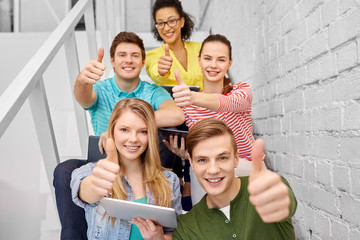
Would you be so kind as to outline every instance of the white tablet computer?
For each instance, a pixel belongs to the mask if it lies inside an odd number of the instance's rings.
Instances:
[[[110,198],[105,197],[100,200],[100,202],[106,210],[108,214],[112,217],[131,221],[132,218],[141,217],[144,219],[149,219],[153,221],[162,226],[166,227],[177,228],[177,222],[175,209],[171,208],[145,204],[128,201]]]

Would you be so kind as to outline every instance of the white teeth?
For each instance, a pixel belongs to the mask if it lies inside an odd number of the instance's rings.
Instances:
[[[133,150],[135,150],[139,147],[133,147],[127,146],[128,149]]]
[[[216,183],[220,181],[221,179],[222,178],[218,178],[216,179],[207,179],[209,182]]]
[[[134,68],[124,68],[124,70],[129,71],[130,71]]]

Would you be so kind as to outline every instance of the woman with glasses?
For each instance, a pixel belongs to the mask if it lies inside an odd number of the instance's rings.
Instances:
[[[153,32],[156,39],[165,43],[160,47],[149,51],[146,56],[146,71],[153,81],[158,85],[176,85],[177,83],[174,76],[174,69],[178,69],[184,81],[190,86],[199,86],[203,90],[203,76],[197,61],[197,57],[202,43],[185,41],[190,38],[194,27],[194,23],[191,19],[190,15],[184,12],[180,0],[156,0],[153,6],[152,14],[155,25]]]

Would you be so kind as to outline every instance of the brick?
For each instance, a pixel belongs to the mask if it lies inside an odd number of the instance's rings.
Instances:
[[[342,127],[342,110],[339,108],[336,108],[332,109],[326,110],[325,115],[326,113],[326,129],[329,130],[340,130]]]
[[[360,202],[359,200],[355,200],[348,196],[344,194],[340,196],[340,203],[342,216],[344,220],[349,222],[350,223],[354,224],[359,225],[360,221]]]
[[[338,101],[356,99],[360,98],[360,68],[353,70],[349,72],[344,72],[343,74],[339,75],[337,79],[331,84],[332,86],[332,90],[333,100]]]
[[[338,139],[334,137],[326,136],[312,136],[310,140],[310,155],[316,156],[317,157],[329,159],[335,159],[337,158],[338,146]]]
[[[281,119],[282,129],[283,133],[289,132],[290,130],[290,125],[291,121],[290,114],[285,114],[283,118]]]
[[[303,0],[299,2],[299,11],[300,19],[302,19],[306,17],[318,7],[322,2],[322,0]]]
[[[311,188],[311,201],[313,205],[317,208],[336,216],[338,215],[338,211],[336,207],[336,202],[334,194],[318,187],[315,186]],[[319,226],[316,227],[319,229],[325,229],[323,228],[319,228]]]
[[[316,233],[321,234],[322,239],[331,239],[330,230],[330,222],[329,218],[325,216],[320,212],[316,211],[315,214],[315,229]]]
[[[255,134],[266,134],[267,132],[267,121],[263,119],[257,120],[255,119],[251,122],[253,122],[253,130]]]
[[[273,143],[273,147],[275,151],[283,153],[286,153],[288,150],[287,137],[283,135],[276,135],[278,136],[274,136]]]
[[[357,40],[357,60],[360,65],[360,37],[358,37]]]
[[[295,82],[294,78],[295,78],[294,74],[291,73],[286,75],[285,76],[278,79],[277,79],[276,83],[277,87],[277,92],[278,94],[282,94],[287,92],[295,88]]]
[[[314,34],[320,30],[321,26],[321,10],[319,9],[309,15],[307,19],[307,26],[308,36],[310,37],[314,35]]]
[[[349,240],[359,240],[360,238],[360,229],[351,229]]]
[[[338,9],[339,11],[339,15],[340,15],[348,11],[353,7],[356,6],[357,2],[356,0],[341,0],[343,1],[339,1]]]
[[[308,72],[307,83],[311,83],[318,82],[320,79],[321,81],[321,63],[320,59],[318,59],[312,62],[308,65]]]
[[[281,36],[280,34],[280,30],[278,26],[275,26],[269,30],[270,31],[265,34],[265,46],[268,47],[274,44],[278,41],[279,36]]]
[[[287,43],[287,47],[289,51],[292,51],[294,49],[298,48],[301,43],[305,41],[307,37],[306,28],[306,22],[305,20],[301,22],[300,22],[294,29],[287,34],[286,33]]]
[[[273,100],[268,103],[268,108],[269,116],[272,117],[280,115],[283,115],[283,101],[281,100]]]
[[[316,165],[316,177],[318,182],[325,185],[329,185],[329,187],[332,183],[331,171],[330,164],[327,162],[317,162]]]
[[[292,113],[291,116],[291,131],[294,132],[299,132],[303,133],[308,132],[311,130],[311,121],[310,112],[308,111],[303,111],[305,112],[300,112]]]
[[[339,73],[340,72],[347,69],[354,67],[357,63],[357,47],[355,42],[350,42],[336,51],[337,61],[337,65]]]
[[[253,118],[264,118],[268,116],[267,107],[267,103],[260,103],[253,106],[253,115],[252,113]]]
[[[280,38],[278,42],[278,56],[279,58],[283,56],[285,54],[286,50],[286,39],[283,37],[284,38]],[[360,46],[360,44],[357,45]]]
[[[335,54],[329,53],[321,57],[319,61],[320,61],[320,78],[321,80],[325,80],[331,77],[333,77],[337,75],[338,73],[336,63],[336,58]]]
[[[344,166],[340,166],[334,165],[333,168],[333,180],[334,186],[341,190],[342,191],[350,192],[350,173],[349,168]]]
[[[268,119],[267,125],[269,133],[275,134],[279,134],[281,131],[281,122],[277,119]]]
[[[294,110],[299,110],[304,108],[304,96],[302,91],[299,91],[293,94],[288,97],[286,97],[284,102],[285,112],[288,112]]]
[[[332,49],[341,44],[359,35],[360,33],[360,17],[359,19],[360,12],[360,8],[357,9],[346,14],[332,25],[329,26],[329,44],[331,49]]]
[[[331,94],[331,86],[329,85],[326,85],[322,86],[318,86],[313,88],[309,88],[304,91],[305,98],[305,106],[307,109],[326,105],[330,103],[332,99]]]
[[[315,217],[314,210],[311,208],[307,206],[305,206],[304,209],[303,224],[309,228],[314,227],[315,225]]]
[[[296,0],[279,0],[278,7],[278,15],[279,19],[280,19],[296,5]]]
[[[338,15],[337,12],[337,5],[338,1],[328,1],[324,3],[321,9],[322,12],[321,12],[323,27],[326,27],[336,19]]]
[[[323,31],[318,33],[313,36],[308,40],[303,43],[302,56],[304,60],[306,62],[328,51],[327,36],[325,31]]]
[[[307,69],[304,65],[304,67],[297,68],[295,71],[295,86],[298,87],[305,84],[307,81]]]
[[[312,129],[316,131],[317,130],[322,130],[326,129],[326,112],[323,110],[314,110],[311,115]]]
[[[299,201],[303,202],[308,203],[311,201],[310,198],[310,187],[305,183],[299,180],[295,180],[292,184],[291,186],[298,201]]]
[[[295,28],[298,21],[298,16],[296,10],[297,9],[291,9],[283,18],[281,21],[281,34],[284,35],[290,31]]]
[[[275,61],[274,60],[278,57],[277,54],[278,52],[277,47],[277,43],[274,44],[269,47],[269,54],[268,52],[269,62]]]
[[[347,238],[349,235],[349,230],[348,226],[344,224],[337,221],[332,221],[331,223],[331,227],[332,239],[347,239]]]
[[[291,52],[287,54],[283,57],[282,64],[283,73],[288,72],[297,67],[300,66],[301,63],[300,54],[299,50],[296,49]]]
[[[360,169],[352,168],[351,167],[351,171],[350,178],[351,176],[352,189],[351,191],[352,193],[357,195],[360,196],[360,180],[359,182],[360,176]]]
[[[344,129],[349,130],[354,129],[360,129],[360,103],[357,103],[357,102],[349,106],[347,106],[344,110]]]
[[[271,63],[270,64],[266,71],[269,79],[270,81],[279,77],[280,69],[280,65],[278,60],[276,60]]]
[[[301,179],[304,175],[304,162],[303,164],[304,160],[300,157],[293,157],[293,173],[294,175],[300,177]]]
[[[308,136],[304,136],[298,135],[300,136],[290,136],[288,137],[289,145],[289,152],[292,153],[298,154],[305,155],[309,153],[309,140]]]
[[[351,138],[349,137],[347,138],[341,138],[340,141],[340,157],[342,161],[349,164],[349,163],[358,165],[360,168],[360,149],[359,145],[360,141],[360,137],[355,137]]]
[[[316,181],[315,172],[315,165],[313,161],[305,160],[304,163],[304,179],[309,182],[314,182]]]

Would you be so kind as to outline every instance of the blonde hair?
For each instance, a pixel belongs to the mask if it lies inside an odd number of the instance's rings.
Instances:
[[[108,137],[114,139],[114,130],[116,122],[122,114],[129,110],[136,114],[143,119],[147,127],[148,145],[146,149],[141,156],[142,162],[142,170],[144,178],[144,182],[152,193],[155,199],[155,204],[160,206],[169,207],[171,206],[172,196],[172,191],[170,188],[168,179],[164,175],[160,160],[158,134],[155,119],[155,114],[151,105],[143,100],[135,98],[127,98],[118,102],[115,106],[110,117],[108,128]],[[125,174],[123,164],[118,152],[118,157],[120,168],[121,169],[113,185],[111,192],[111,197],[116,199],[127,200],[127,192],[124,186],[124,181]],[[113,225],[116,218],[112,218]]]

